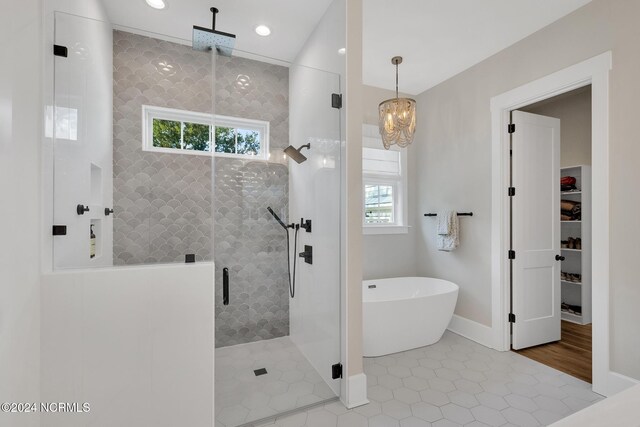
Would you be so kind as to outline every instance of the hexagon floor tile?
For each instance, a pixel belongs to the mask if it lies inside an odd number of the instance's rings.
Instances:
[[[216,427],[234,427],[311,405],[335,399],[335,395],[288,336],[274,339],[227,347],[217,348],[215,352],[215,403]],[[317,423],[324,419],[321,414],[319,417],[304,418],[305,425],[311,422]],[[302,419],[298,417],[287,417],[285,425],[289,425]],[[256,376],[253,371],[265,367],[267,374]],[[334,414],[336,409],[332,407]]]
[[[591,391],[591,385],[568,375],[512,352],[497,352],[448,331],[439,342],[431,346],[377,358],[365,358],[364,367],[367,376],[369,404],[350,410],[341,407],[338,401],[260,424],[255,427],[309,427],[313,426],[332,427],[411,427],[504,426],[510,425],[531,426],[548,425],[603,398]],[[251,403],[263,401],[264,396],[259,395]],[[233,399],[227,399],[229,406],[234,407]],[[227,410],[223,416],[231,417]]]

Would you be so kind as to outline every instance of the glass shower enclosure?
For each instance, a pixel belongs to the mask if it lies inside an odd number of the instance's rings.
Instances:
[[[339,109],[332,107],[332,94],[340,94],[340,77],[335,73],[237,50],[232,53],[193,51],[190,40],[180,40],[133,29],[115,29],[108,23],[56,12],[53,104],[46,112],[52,147],[53,196],[51,202],[52,270],[99,269],[106,271],[137,266],[214,262],[216,271],[211,279],[214,294],[215,366],[215,425],[237,427],[336,399],[340,392],[340,253],[341,150]],[[284,148],[306,146],[301,164],[289,159]]]

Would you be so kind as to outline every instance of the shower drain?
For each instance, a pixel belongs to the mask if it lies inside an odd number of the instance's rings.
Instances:
[[[267,374],[267,372],[266,368],[255,369],[254,372],[255,376],[259,376]]]

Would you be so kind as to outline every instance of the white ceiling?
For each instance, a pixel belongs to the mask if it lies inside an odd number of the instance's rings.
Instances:
[[[390,59],[397,55],[403,56],[404,61],[400,68],[400,91],[410,94],[418,94],[465,70],[586,4],[592,0],[368,0],[364,0],[363,80],[366,85],[395,89],[395,71]]]
[[[400,69],[400,91],[416,95],[476,64],[584,5],[592,0],[364,0],[363,81],[368,85],[391,89],[395,87],[394,67],[389,63],[392,56],[399,55],[405,57]],[[237,34],[236,49],[286,61],[292,61],[333,0],[165,0],[168,6],[160,11],[150,8],[144,0],[102,0],[115,27],[126,27],[182,40],[189,44],[193,25],[211,27],[210,7],[215,6],[220,10],[216,26],[218,30]],[[254,30],[258,24],[267,24],[272,30],[270,37],[259,37]]]
[[[236,34],[236,49],[290,62],[294,60],[297,54],[329,6],[330,0],[165,0],[167,7],[162,10],[155,10],[148,6],[144,0],[102,0],[111,21],[118,28],[127,27],[141,33],[155,33],[170,39],[180,39],[190,43],[193,25],[211,28],[212,13],[208,10],[213,6],[219,9],[216,22],[216,30]],[[272,29],[271,35],[267,37],[258,36],[255,32],[255,27],[263,23]]]

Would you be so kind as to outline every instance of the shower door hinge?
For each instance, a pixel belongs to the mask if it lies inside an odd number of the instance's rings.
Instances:
[[[336,364],[332,365],[332,379],[337,379],[342,378],[343,372],[343,367],[341,363]]]
[[[54,236],[67,235],[67,226],[65,225],[53,225],[52,228],[52,235]]]
[[[508,196],[512,197],[515,196],[516,192],[515,187],[509,187],[508,190]]]
[[[516,318],[515,314],[511,313],[508,314],[508,319],[509,323],[516,323]]]
[[[509,250],[508,253],[508,259],[510,260],[514,260],[516,257],[516,252],[513,250]]]
[[[341,109],[342,107],[342,94],[333,93],[331,98],[331,102],[332,108]]]
[[[508,127],[508,133],[511,134],[515,132],[515,124],[509,124]]]
[[[68,55],[68,49],[66,46],[56,45],[54,43],[53,50],[53,54],[56,56],[65,57],[65,59]]]

